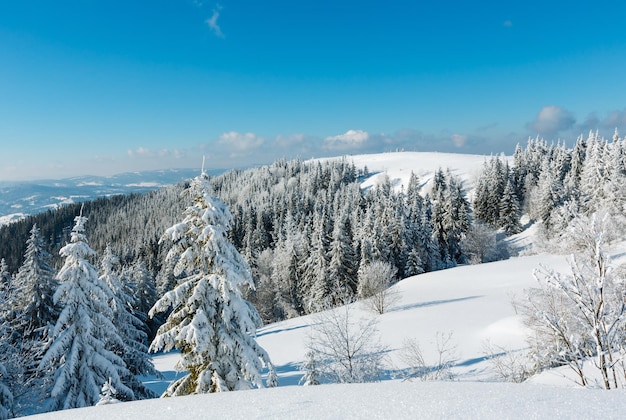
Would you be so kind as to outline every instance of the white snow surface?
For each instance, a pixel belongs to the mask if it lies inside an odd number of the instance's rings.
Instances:
[[[390,152],[386,153],[348,156],[341,158],[353,163],[358,169],[367,166],[371,176],[362,183],[362,187],[366,189],[376,185],[384,175],[389,177],[393,187],[397,190],[407,186],[412,171],[419,177],[425,192],[430,191],[430,182],[434,174],[439,168],[445,172],[448,169],[463,180],[466,190],[471,191],[476,180],[482,170],[484,162],[491,156],[464,154],[429,152]],[[501,156],[507,161],[513,158]]]
[[[74,420],[85,419],[115,419],[119,420],[156,419],[338,419],[499,419],[591,419],[595,418],[612,419],[621,418],[626,407],[626,395],[623,391],[605,392],[598,390],[567,389],[540,385],[495,383],[429,382],[392,381],[384,383],[341,385],[327,385],[307,387],[289,387],[170,398],[100,406],[52,413],[33,418]]]
[[[306,387],[297,385],[303,375],[299,367],[303,360],[309,332],[317,319],[314,314],[269,325],[258,331],[258,341],[268,352],[279,373],[280,384],[279,388],[161,399],[50,413],[40,417],[52,419],[126,419],[173,418],[197,419],[208,418],[334,419],[369,418],[376,419],[463,418],[621,418],[626,406],[626,390],[606,391],[579,388],[559,374],[542,375],[525,384],[499,383],[484,350],[485,341],[514,351],[524,347],[524,329],[510,302],[514,297],[521,298],[524,289],[536,285],[531,272],[542,263],[564,272],[567,268],[566,258],[559,256],[537,255],[480,265],[466,266],[420,275],[403,280],[396,285],[403,299],[386,314],[377,315],[382,344],[388,346],[387,370],[381,382],[368,384],[325,385]],[[399,356],[405,338],[414,338],[421,344],[427,362],[433,363],[436,353],[435,336],[439,333],[451,333],[457,349],[453,370],[456,380],[445,382],[423,382],[417,379],[402,380],[402,372],[406,367]],[[146,380],[154,390],[161,391],[178,375],[173,367],[179,356],[175,353],[155,356],[155,366],[166,375],[167,381]],[[367,317],[375,315],[356,302],[353,315]]]

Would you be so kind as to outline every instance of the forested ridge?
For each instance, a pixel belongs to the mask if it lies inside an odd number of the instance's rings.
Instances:
[[[572,148],[531,138],[525,147],[518,146],[511,161],[501,157],[486,158],[483,170],[477,178],[470,203],[462,180],[446,169],[436,171],[425,192],[422,187],[425,181],[412,173],[408,183],[396,189],[387,176],[380,176],[376,185],[363,191],[360,183],[371,175],[366,168],[357,168],[347,158],[312,162],[280,160],[271,165],[245,170],[235,170],[208,179],[207,189],[227,205],[233,218],[227,238],[248,263],[255,288],[243,287],[244,297],[254,305],[265,323],[319,311],[359,299],[359,287],[373,263],[388,263],[397,279],[467,263],[480,263],[508,257],[502,238],[522,231],[521,214],[525,214],[529,223],[538,222],[546,247],[555,245],[577,215],[607,212],[622,226],[626,204],[626,144],[617,133],[609,142],[592,132],[586,137],[581,136]],[[189,187],[189,182],[144,194],[109,197],[40,214],[0,228],[0,249],[2,284],[5,355],[30,353],[30,365],[22,367],[19,356],[2,360],[14,384],[13,395],[29,395],[35,376],[34,365],[53,334],[50,325],[60,310],[48,301],[39,302],[38,310],[50,319],[48,325],[26,327],[24,311],[35,280],[43,285],[48,295],[59,287],[55,273],[68,269],[68,245],[88,241],[91,251],[76,254],[81,263],[96,266],[103,276],[114,275],[113,286],[132,311],[109,314],[122,323],[130,320],[138,329],[126,332],[127,336],[107,339],[119,343],[130,336],[141,354],[164,319],[149,319],[148,312],[165,293],[179,287],[186,271],[176,271],[177,259],[166,258],[173,244],[163,239],[167,228],[176,223],[184,209],[194,205],[194,198],[182,193]],[[128,377],[150,368],[134,350],[135,360],[124,361],[125,365],[143,367],[124,371],[117,380],[129,399],[150,396],[138,383]],[[132,352],[118,348],[118,357],[125,357]],[[32,269],[45,259],[45,269]],[[20,340],[27,337],[33,342],[26,346]],[[120,362],[111,355],[112,364]]]

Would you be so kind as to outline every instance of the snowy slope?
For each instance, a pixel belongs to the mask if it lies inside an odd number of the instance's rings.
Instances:
[[[416,339],[423,348],[427,362],[434,359],[436,350],[435,341],[437,333],[452,334],[452,339],[458,349],[453,371],[460,380],[485,380],[494,377],[490,365],[485,359],[485,343],[488,339],[493,345],[516,349],[524,347],[524,329],[515,313],[511,300],[521,297],[524,289],[536,285],[531,272],[542,263],[560,270],[567,270],[566,258],[550,256],[529,256],[486,264],[458,267],[452,269],[428,273],[402,280],[395,286],[402,297],[401,301],[387,313],[378,316],[378,325],[383,343],[389,347],[389,377],[399,374],[406,367],[399,358],[399,352],[406,338]],[[258,341],[268,351],[279,371],[285,384],[297,384],[301,376],[297,369],[304,359],[305,348],[311,324],[316,323],[316,315],[311,315],[285,321],[267,326],[258,332]],[[354,316],[361,317],[375,316],[357,302]]]
[[[521,295],[523,289],[536,285],[531,273],[541,262],[562,271],[567,268],[565,258],[547,255],[539,255],[474,266],[467,266],[411,277],[396,284],[403,299],[388,313],[378,316],[382,344],[389,346],[387,379],[375,384],[341,385],[325,385],[314,387],[296,386],[301,376],[299,366],[302,361],[310,327],[316,320],[315,316],[302,317],[266,326],[258,331],[258,341],[268,351],[279,372],[281,383],[279,388],[136,402],[46,414],[40,418],[53,419],[111,419],[183,418],[187,419],[220,418],[326,419],[375,418],[555,418],[619,418],[626,407],[626,392],[579,389],[560,380],[558,386],[529,383],[520,385],[494,382],[493,368],[485,358],[484,345],[485,340],[514,350],[524,346],[523,329],[510,302],[512,297]],[[435,333],[451,331],[458,350],[453,370],[457,380],[453,382],[430,382],[394,380],[405,367],[398,356],[405,337],[418,339],[428,361],[435,357]],[[156,366],[171,380],[177,375],[172,369],[178,355],[168,354],[155,357]],[[375,316],[357,303],[354,316]],[[161,391],[167,383],[156,381],[150,385]]]
[[[458,176],[464,181],[466,189],[470,191],[482,169],[485,161],[490,156],[463,154],[428,152],[394,152],[386,153],[350,156],[342,158],[354,163],[357,168],[367,167],[372,176],[365,180],[361,186],[365,189],[375,185],[381,177],[388,176],[394,188],[399,189],[407,185],[412,171],[419,176],[425,191],[430,190],[430,182],[438,169],[446,170],[450,169],[452,173]]]

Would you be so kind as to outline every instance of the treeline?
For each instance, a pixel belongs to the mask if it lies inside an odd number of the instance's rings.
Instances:
[[[598,212],[610,214],[617,223],[623,224],[626,211],[626,141],[615,132],[611,142],[591,131],[587,137],[580,136],[571,149],[562,144],[550,144],[540,139],[530,139],[525,149],[518,145],[514,154],[512,168],[500,158],[493,158],[485,163],[484,169],[477,182],[473,205],[475,218],[494,227],[502,228],[511,233],[519,231],[519,213],[527,214],[531,220],[541,222],[540,231],[545,239],[554,244],[578,214],[589,215]]]
[[[376,186],[363,193],[360,182],[369,175],[366,168],[360,170],[346,160],[308,163],[282,160],[268,166],[241,171],[235,170],[211,179],[215,194],[229,206],[235,220],[230,239],[251,265],[257,288],[247,296],[257,305],[266,322],[315,311],[322,307],[353,299],[357,289],[359,268],[374,261],[390,262],[397,270],[400,278],[465,262],[467,258],[461,243],[471,224],[470,209],[461,181],[447,171],[437,171],[430,194],[423,195],[420,179],[413,174],[408,184],[397,191],[386,177]],[[184,184],[141,195],[117,196],[84,203],[83,215],[89,219],[90,246],[100,255],[108,244],[124,266],[143,264],[156,280],[160,292],[168,290],[175,281],[168,267],[162,267],[167,248],[158,242],[166,227],[172,224],[185,206],[180,197]],[[68,242],[74,218],[81,210],[81,203],[33,216],[0,229],[0,257],[5,258],[9,272],[15,272],[23,260],[26,240],[32,226],[37,223],[46,248],[50,253],[52,266],[58,268],[61,262],[57,251]]]

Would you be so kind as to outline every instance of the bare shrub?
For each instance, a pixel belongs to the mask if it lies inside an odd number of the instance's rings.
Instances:
[[[358,294],[359,298],[363,300],[368,308],[379,314],[385,313],[389,308],[398,303],[401,297],[397,289],[392,286],[394,282],[397,269],[387,262],[376,261],[361,268],[359,275]]]
[[[320,377],[332,383],[347,383],[370,382],[379,380],[381,376],[386,349],[380,342],[375,318],[355,318],[351,304],[346,306],[324,312],[317,316],[317,323],[313,326],[308,349],[308,358],[313,360]]]
[[[447,333],[437,332],[435,340],[437,355],[437,359],[432,363],[427,363],[420,345],[416,339],[412,338],[408,338],[404,340],[402,349],[400,353],[401,360],[409,366],[407,378],[418,378],[424,381],[436,381],[453,380],[454,376],[452,369],[455,360],[457,356],[457,347],[453,340],[453,332]]]

